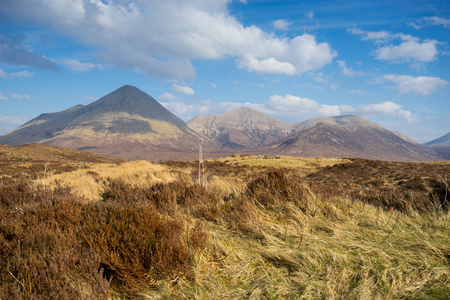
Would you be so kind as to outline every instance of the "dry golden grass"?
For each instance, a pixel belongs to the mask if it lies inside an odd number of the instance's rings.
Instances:
[[[245,166],[267,168],[267,167],[279,169],[294,169],[305,176],[321,168],[338,164],[352,162],[348,159],[332,158],[304,158],[298,157],[278,156],[274,157],[254,156],[237,156],[235,157],[231,157],[216,159],[215,161],[225,162],[228,164],[236,166]]]
[[[171,182],[179,178],[181,172],[185,174],[186,170],[179,170],[171,172],[168,167],[146,161],[136,161],[119,164],[90,164],[88,168],[81,168],[76,171],[53,175],[48,175],[42,174],[39,179],[34,182],[38,185],[46,185],[53,189],[58,186],[66,186],[71,188],[74,194],[89,201],[94,200],[99,200],[101,194],[104,190],[107,179],[114,180],[119,179],[138,187],[151,186],[157,183],[166,183]]]
[[[119,164],[91,164],[86,168],[60,174],[40,173],[36,186],[59,193],[58,186],[68,186],[76,196],[85,198],[74,202],[80,214],[100,216],[103,223],[95,218],[88,218],[80,222],[84,240],[106,269],[125,278],[131,278],[129,282],[116,282],[115,290],[106,295],[111,298],[140,297],[147,299],[447,299],[450,294],[450,215],[448,207],[432,205],[420,210],[413,205],[407,210],[398,209],[383,202],[372,203],[352,196],[350,189],[362,184],[372,192],[376,192],[378,181],[390,186],[402,182],[422,170],[432,177],[435,169],[448,174],[448,164],[397,164],[356,160],[240,157],[205,162],[205,182],[198,186],[198,166],[194,163],[177,163],[157,164],[140,161]],[[154,281],[145,280],[145,275],[131,273],[124,258],[137,267],[148,264],[145,248],[135,236],[139,233],[143,241],[147,233],[141,226],[150,227],[153,219],[164,225],[153,232],[159,233],[168,231],[163,240],[168,243],[160,255],[184,245],[191,251],[183,256],[186,262],[173,272],[150,264],[149,270],[160,270]],[[4,198],[5,208],[0,207],[0,213],[12,223],[0,226],[0,232],[8,239],[16,225],[10,217],[21,212],[13,205],[14,199]],[[61,231],[69,216],[62,206],[50,225]],[[402,195],[393,193],[391,201],[408,202]],[[424,187],[412,181],[408,186],[413,192]],[[428,193],[417,194],[429,203]],[[157,239],[151,241],[150,245],[160,245]],[[114,221],[118,230],[114,231],[110,223]],[[131,287],[134,291],[131,297],[127,292]],[[91,231],[86,231],[86,224],[91,225]],[[45,216],[45,207],[38,211]],[[101,251],[108,250],[106,259]],[[122,217],[130,215],[130,222]],[[127,236],[120,236],[120,232],[127,232]],[[171,240],[174,235],[183,238]],[[22,205],[25,211],[32,208]],[[317,176],[305,176],[316,172]],[[17,245],[13,239],[9,245]],[[166,258],[166,264],[174,261]],[[8,259],[15,261],[17,255]],[[34,201],[30,192],[29,201]]]

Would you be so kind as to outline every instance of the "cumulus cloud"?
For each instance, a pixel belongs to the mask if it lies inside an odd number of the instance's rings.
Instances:
[[[398,61],[400,62],[413,60],[423,62],[428,62],[433,61],[436,57],[438,53],[436,46],[438,42],[434,40],[426,41],[421,43],[414,39],[410,39],[403,42],[399,45],[396,46],[392,45],[385,46],[378,49],[374,51],[375,57],[380,60],[394,61]]]
[[[326,42],[317,42],[314,35],[305,34],[291,38],[279,37],[256,26],[244,26],[236,17],[231,15],[228,7],[230,0],[216,0],[212,1],[198,0],[189,1],[177,0],[155,1],[106,1],[94,0],[90,1],[52,0],[41,2],[32,2],[25,0],[17,0],[4,2],[0,7],[0,13],[15,19],[50,27],[70,36],[87,45],[99,50],[99,57],[105,61],[120,67],[143,71],[154,77],[184,81],[195,76],[195,70],[191,62],[197,60],[220,59],[230,57],[235,58],[239,66],[244,67],[250,71],[269,73],[294,75],[321,68],[332,61],[336,54]]]
[[[279,112],[286,112],[298,114],[306,114],[310,113],[318,115],[327,116],[339,115],[340,113],[338,106],[323,105],[314,100],[308,98],[304,98],[287,94],[289,95],[284,96],[276,95],[271,96],[269,100],[265,103],[265,107],[274,111]]]
[[[405,75],[386,74],[378,80],[381,82],[391,81],[397,84],[397,89],[402,93],[408,93],[413,92],[422,95],[428,95],[436,91],[440,87],[449,86],[450,82],[437,77],[428,77],[422,76],[416,77]]]
[[[354,77],[356,76],[360,76],[364,74],[362,71],[356,71],[350,68],[348,68],[345,61],[337,60],[338,64],[341,69],[342,74],[346,76],[350,76]]]
[[[273,22],[272,21],[272,26],[273,26],[275,30],[282,30],[286,31],[289,30],[290,25],[294,24],[293,23],[293,22],[283,19],[280,19]]]
[[[410,123],[416,122],[418,120],[417,116],[413,114],[409,111],[403,110],[401,105],[390,101],[380,103],[363,105],[359,105],[356,111],[362,114],[388,114],[395,117],[406,120]]]
[[[18,35],[14,36],[4,35],[0,34],[0,61],[11,64],[18,65],[35,67],[40,69],[49,70],[60,72],[60,70],[55,63],[46,57],[42,55],[32,52],[24,48],[23,44],[26,39],[26,35]]]
[[[281,74],[292,75],[296,73],[296,68],[291,64],[287,62],[280,62],[273,58],[261,60],[256,59],[258,58],[250,57],[239,60],[238,68],[246,68],[250,71],[254,71],[262,73],[270,73]]]
[[[410,35],[406,35],[401,33],[397,34],[393,34],[385,31],[380,31],[376,32],[366,31],[357,28],[353,28],[348,30],[352,34],[361,36],[362,40],[372,41],[380,47],[372,52],[376,59],[394,62],[408,62],[412,60],[420,62],[429,62],[435,60],[438,53],[437,46],[439,42],[435,40],[428,40],[422,41],[418,38]],[[400,39],[400,44],[396,45],[392,44],[386,45],[386,43]]]
[[[90,70],[96,67],[94,64],[90,63],[83,63],[77,60],[73,59],[66,59],[62,61],[62,62],[67,69],[71,71],[81,72],[85,72]]]
[[[166,93],[164,93],[158,97],[160,101],[161,100],[164,101],[168,101],[172,102],[180,100],[176,97],[176,96],[170,93],[164,92]]]
[[[172,87],[172,91],[190,96],[194,96],[195,95],[195,91],[191,88],[187,86],[182,86],[177,84],[173,84]]]

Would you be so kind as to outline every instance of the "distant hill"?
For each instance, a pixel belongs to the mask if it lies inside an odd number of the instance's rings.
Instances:
[[[289,125],[257,111],[247,108],[239,108],[223,114],[210,116],[197,116],[187,123],[189,127],[211,139],[218,142],[222,148],[240,149],[253,148],[263,145],[267,145],[275,141],[288,135],[292,131]]]
[[[450,160],[450,132],[443,136],[431,141],[424,144],[425,145],[432,149],[441,157],[445,159]]]
[[[228,147],[241,152],[249,152],[253,154],[261,154],[328,157],[356,157],[383,160],[412,161],[427,161],[440,160],[435,151],[431,151],[410,139],[405,135],[396,134],[358,115],[350,115],[331,117],[318,117],[294,124],[287,124],[272,118],[262,113],[246,108],[240,108],[220,115],[210,116],[198,116],[187,123],[193,129],[220,143],[224,149]]]
[[[445,135],[438,138],[429,142],[428,142],[423,145],[432,146],[450,146],[450,132],[446,134]]]
[[[330,122],[325,123],[321,122],[317,124],[313,127],[290,135],[272,144],[264,150],[269,154],[275,155],[279,154],[299,156],[320,157],[355,157],[379,160],[404,161],[432,161],[439,160],[438,157],[423,150],[420,146],[410,143],[399,137],[390,131],[376,124],[366,120],[364,125],[345,124],[341,125]]]
[[[90,151],[91,152],[131,159],[165,160],[174,159],[192,159],[197,156],[201,137],[187,126],[184,122],[166,109],[150,96],[135,87],[126,85],[86,106],[80,105],[55,113],[43,114],[12,131],[0,137],[0,144],[16,146],[28,143],[38,143]],[[211,140],[204,140],[204,150],[212,150],[217,147]]]

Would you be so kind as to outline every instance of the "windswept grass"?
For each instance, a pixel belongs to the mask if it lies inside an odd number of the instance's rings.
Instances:
[[[281,159],[241,158],[230,161],[210,161],[206,163],[207,185],[197,185],[198,167],[195,163],[169,162],[162,164],[140,162],[115,165],[93,165],[70,172],[45,176],[33,182],[28,179],[3,177],[0,184],[0,299],[95,299],[99,298],[202,299],[448,299],[450,292],[450,218],[448,207],[449,184],[445,179],[450,170],[448,164],[406,164],[354,160],[318,161],[297,160],[288,168],[281,168],[275,164],[262,165],[261,161],[281,161]]]

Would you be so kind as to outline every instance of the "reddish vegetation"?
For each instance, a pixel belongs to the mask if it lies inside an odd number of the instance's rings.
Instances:
[[[136,187],[132,183],[115,180],[106,181],[106,189],[102,194],[102,201],[86,203],[83,199],[77,199],[68,188],[59,187],[52,191],[45,187],[33,184],[29,179],[30,174],[0,177],[0,295],[0,299],[52,299],[108,298],[113,290],[126,297],[133,297],[139,292],[149,287],[157,286],[157,280],[184,278],[195,281],[194,264],[195,256],[208,246],[209,238],[203,227],[206,221],[210,224],[224,224],[228,228],[252,239],[263,240],[264,236],[255,228],[260,210],[279,212],[289,211],[289,207],[296,207],[306,214],[316,214],[311,209],[311,192],[322,199],[344,196],[389,210],[395,209],[403,213],[448,210],[450,190],[448,184],[449,164],[422,164],[385,162],[356,159],[351,163],[341,164],[323,168],[307,177],[300,177],[295,169],[277,170],[254,167],[231,166],[225,163],[207,163],[210,174],[228,174],[245,180],[247,187],[242,194],[221,195],[196,183],[197,169],[194,163],[174,162],[165,163],[173,168],[192,168],[192,177],[146,187]],[[325,206],[321,208],[323,214],[334,212]],[[270,255],[265,258],[275,264],[280,263]],[[296,271],[297,265],[293,265],[291,272]],[[191,223],[185,222],[187,218],[195,221]]]
[[[307,177],[313,191],[319,195],[326,196],[348,196],[355,200],[359,200],[384,207],[388,209],[392,208],[406,212],[412,210],[424,211],[440,207],[448,210],[450,203],[450,192],[448,182],[450,173],[449,173],[449,163],[408,163],[373,161],[353,158],[352,163],[340,164],[324,168]]]

